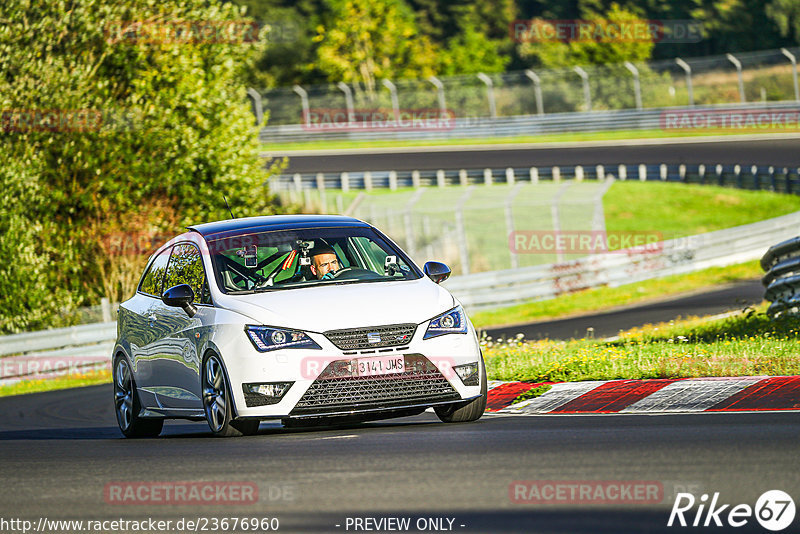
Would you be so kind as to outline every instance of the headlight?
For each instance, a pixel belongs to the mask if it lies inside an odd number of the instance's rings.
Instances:
[[[427,339],[442,335],[454,333],[465,334],[467,331],[467,319],[461,306],[456,307],[430,320],[430,322],[423,339]]]
[[[305,332],[299,331],[278,329],[274,328],[248,325],[246,329],[248,336],[255,347],[260,352],[266,352],[274,350],[289,348],[322,349],[321,347],[308,336]]]

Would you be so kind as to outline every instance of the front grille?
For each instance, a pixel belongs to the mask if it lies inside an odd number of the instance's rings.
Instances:
[[[289,415],[296,415],[342,411],[353,411],[385,408],[460,400],[460,396],[434,365],[422,355],[405,355],[405,372],[390,375],[376,376],[341,376],[341,369],[343,362],[332,362],[315,381],[302,397]]]
[[[325,336],[338,348],[345,351],[399,346],[408,344],[413,336],[417,326],[416,324],[399,324],[397,325],[389,325],[351,329],[335,330],[324,332]]]

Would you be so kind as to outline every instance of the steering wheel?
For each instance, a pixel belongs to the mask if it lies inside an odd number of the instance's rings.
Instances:
[[[335,272],[333,276],[334,279],[378,279],[383,277],[370,270],[356,267],[346,267]]]

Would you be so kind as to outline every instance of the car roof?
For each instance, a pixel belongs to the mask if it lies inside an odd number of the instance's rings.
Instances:
[[[370,227],[366,222],[351,217],[336,215],[272,215],[231,219],[189,226],[188,230],[200,233],[206,239],[214,239],[231,236],[245,231],[252,232],[291,229],[335,227]]]

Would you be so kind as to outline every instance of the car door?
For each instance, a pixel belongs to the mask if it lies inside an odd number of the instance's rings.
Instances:
[[[153,372],[150,354],[151,347],[158,341],[160,334],[155,328],[155,316],[153,312],[154,306],[159,303],[163,287],[163,282],[171,250],[170,246],[159,253],[151,262],[144,275],[137,291],[137,298],[131,300],[132,306],[120,318],[124,326],[129,343],[133,369],[137,387],[141,389],[153,385]],[[144,392],[140,396],[142,404],[146,407],[158,407],[151,395]]]
[[[151,391],[156,397],[161,408],[178,411],[202,409],[199,373],[201,364],[199,351],[205,332],[204,324],[211,312],[210,297],[200,251],[194,243],[180,243],[173,246],[164,280],[163,291],[180,284],[189,284],[195,293],[194,304],[198,311],[191,317],[180,307],[167,306],[159,299],[150,311],[154,321],[154,329],[158,337],[149,349],[153,375]]]

